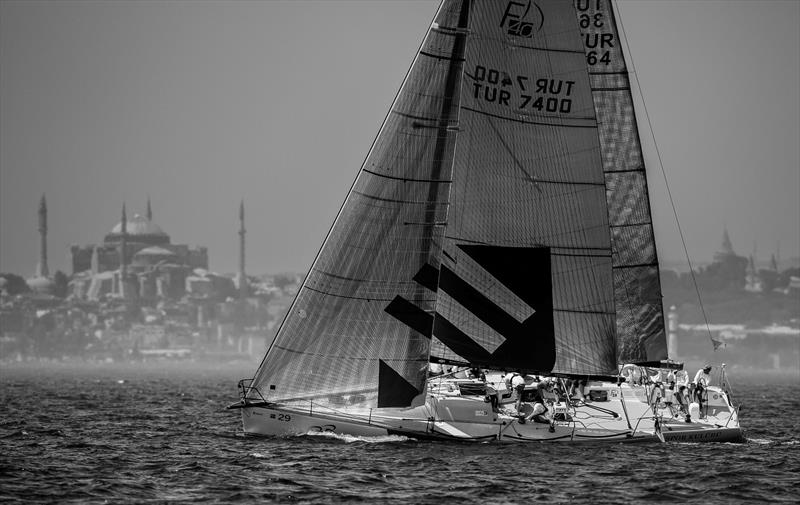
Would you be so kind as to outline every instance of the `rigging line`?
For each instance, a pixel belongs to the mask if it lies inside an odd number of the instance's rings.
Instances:
[[[416,53],[397,92],[371,145],[358,172],[351,185],[347,195],[341,205],[334,220],[329,229],[304,279],[302,284],[279,326],[260,363],[254,374],[252,381],[254,384],[262,375],[262,370],[271,351],[283,329],[300,297],[306,284],[330,237],[357,183],[388,121],[392,111],[400,96],[418,59],[418,54],[424,46],[430,35],[430,29],[443,7],[445,1],[442,1],[439,6],[421,41]]]
[[[667,192],[675,219],[687,261],[690,268],[690,272],[706,327],[708,337],[716,353],[717,348],[714,344],[714,340],[712,336],[708,320],[690,257],[674,201],[672,197],[668,180],[657,143],[644,97],[643,90],[640,83],[633,58],[624,28],[621,13],[617,4],[616,12],[619,19],[619,23],[620,31],[629,55],[634,77],[642,99],[643,108],[654,145]]]

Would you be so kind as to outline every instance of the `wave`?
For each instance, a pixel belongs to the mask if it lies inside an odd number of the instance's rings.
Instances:
[[[393,443],[400,442],[413,441],[415,440],[405,436],[399,435],[364,436],[356,436],[331,432],[309,432],[304,436],[322,437],[334,439],[342,441],[346,443],[362,442],[367,443]]]

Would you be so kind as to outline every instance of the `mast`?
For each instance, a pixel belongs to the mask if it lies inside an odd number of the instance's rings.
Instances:
[[[127,243],[127,223],[126,206],[124,202],[123,202],[121,214],[121,236],[119,250],[120,272],[120,276],[119,295],[124,299],[127,295],[127,259],[126,255]]]
[[[240,203],[239,214],[240,228],[238,233],[240,238],[239,249],[239,264],[238,281],[239,295],[240,299],[246,298],[248,294],[248,284],[245,269],[245,237],[246,233],[245,224],[245,209],[243,199]]]
[[[458,121],[460,114],[460,99],[464,68],[466,42],[469,29],[469,16],[471,0],[463,0],[454,37],[455,41],[446,79],[444,97],[440,114],[437,140],[433,158],[434,162],[425,215],[435,219],[436,214],[438,186],[441,177],[444,160],[449,158],[450,162],[448,169],[451,174],[451,178],[455,176],[454,171],[455,156],[445,157],[444,153],[448,146],[448,138],[451,134],[455,138],[451,145],[454,152],[457,145]],[[433,336],[436,330],[436,301],[434,306],[429,335]],[[445,219],[449,213],[450,184],[447,185]],[[437,274],[435,295],[438,302],[438,287],[441,280],[441,267]],[[427,226],[431,229],[435,226],[447,226],[446,218],[443,223],[430,222]],[[421,254],[420,262],[424,263],[430,252],[429,248]],[[424,286],[420,283],[417,288],[420,296],[423,296]],[[428,363],[430,360],[430,345],[428,353]],[[455,114],[455,122],[450,118]]]
[[[37,277],[49,277],[49,271],[47,255],[47,234],[48,230],[47,223],[47,207],[45,194],[42,194],[40,201],[38,213],[38,230],[40,235],[39,262],[37,268]]]

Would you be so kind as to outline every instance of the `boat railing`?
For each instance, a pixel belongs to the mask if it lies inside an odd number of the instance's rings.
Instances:
[[[241,379],[238,383],[240,402],[243,405],[251,406],[255,404],[269,404],[257,387],[253,385],[253,379]]]

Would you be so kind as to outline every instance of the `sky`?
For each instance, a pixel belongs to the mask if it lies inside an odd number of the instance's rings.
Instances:
[[[418,0],[388,1],[141,2],[1,1],[0,6],[0,271],[29,276],[35,272],[38,250],[37,209],[40,196],[46,194],[49,211],[49,267],[71,273],[68,246],[99,243],[119,220],[123,201],[131,214],[144,212],[149,195],[155,220],[178,243],[208,246],[212,271],[234,272],[238,261],[238,205],[243,198],[246,207],[249,273],[302,272],[309,268],[379,128],[437,8],[438,1]],[[800,1],[620,0],[617,6],[692,262],[709,261],[727,227],[736,252],[766,259],[777,251],[782,259],[800,256]],[[643,111],[639,110],[659,255],[663,263],[687,261]]]

